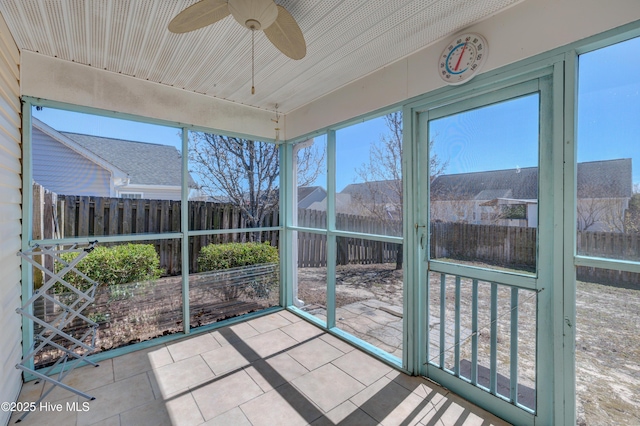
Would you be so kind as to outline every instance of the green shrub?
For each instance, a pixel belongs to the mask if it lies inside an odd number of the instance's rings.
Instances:
[[[273,263],[279,263],[278,249],[266,242],[264,243],[239,243],[211,244],[201,249],[198,258],[198,272],[226,269],[256,264]]]
[[[77,264],[75,268],[100,284],[110,286],[151,280],[159,278],[163,271],[159,267],[160,261],[153,245],[147,244],[127,244],[111,247],[98,246]],[[88,288],[87,281],[70,271],[63,277],[65,281],[84,290]],[[71,262],[79,253],[66,253],[61,256],[65,262]],[[63,288],[62,284],[58,283],[55,287],[56,293],[70,291]],[[58,271],[64,268],[64,264],[56,263],[56,270]]]

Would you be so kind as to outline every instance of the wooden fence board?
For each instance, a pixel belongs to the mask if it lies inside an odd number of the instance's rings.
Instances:
[[[94,219],[93,234],[97,236],[104,235],[105,215],[105,204],[108,204],[108,199],[97,197],[94,203]]]
[[[118,220],[122,222],[122,234],[132,234],[132,220],[133,222],[132,213],[132,199],[123,199],[122,206],[122,213]]]

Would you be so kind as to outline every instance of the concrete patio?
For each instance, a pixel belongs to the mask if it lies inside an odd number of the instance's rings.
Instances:
[[[121,356],[101,362],[99,367],[84,367],[73,371],[64,382],[97,397],[83,406],[85,400],[60,388],[54,389],[44,401],[63,405],[60,412],[37,410],[27,416],[21,425],[155,425],[349,425],[501,425],[506,423],[448,391],[423,378],[407,376],[286,311],[282,311],[214,331]],[[23,386],[19,402],[35,402],[43,392],[43,383],[27,382]],[[78,411],[67,410],[67,403],[77,402]],[[14,413],[9,424],[13,424],[20,414]]]

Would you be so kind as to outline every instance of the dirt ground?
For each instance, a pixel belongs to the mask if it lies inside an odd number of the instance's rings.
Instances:
[[[598,284],[578,282],[577,289],[577,336],[576,349],[578,409],[578,425],[640,425],[640,291],[612,287]]]
[[[403,277],[402,270],[395,270],[395,264],[372,264],[368,265],[340,265],[336,267],[336,306],[341,307],[364,300],[375,299],[402,307],[402,283]],[[326,267],[322,268],[298,268],[298,298],[308,305],[326,305]]]

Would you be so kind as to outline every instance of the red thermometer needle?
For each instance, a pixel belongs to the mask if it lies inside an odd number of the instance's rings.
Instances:
[[[465,51],[468,42],[465,42],[463,48],[456,65],[454,69],[454,71],[458,71],[458,69]]]

